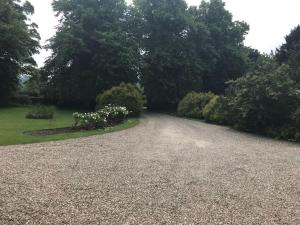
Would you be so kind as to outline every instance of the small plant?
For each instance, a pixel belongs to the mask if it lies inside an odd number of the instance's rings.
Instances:
[[[54,108],[52,107],[39,105],[34,107],[26,114],[26,118],[31,119],[52,119],[54,116]]]
[[[125,107],[113,106],[109,105],[96,112],[88,113],[74,113],[73,115],[75,122],[74,127],[77,127],[88,130],[104,128],[108,126],[123,122],[126,118],[128,116],[129,112]]]

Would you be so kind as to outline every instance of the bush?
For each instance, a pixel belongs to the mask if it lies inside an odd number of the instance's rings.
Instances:
[[[277,138],[289,140],[292,140],[300,142],[300,108],[299,108],[293,113],[292,114],[290,120],[282,127],[276,132],[273,131],[273,136],[275,136]]]
[[[54,109],[53,107],[43,106],[39,105],[41,106],[36,106],[31,109],[26,115],[26,118],[31,119],[52,119],[54,116]]]
[[[290,127],[289,125],[284,125],[281,127],[274,127],[266,128],[265,130],[265,134],[268,136],[278,139],[290,140],[294,140],[295,138],[296,131],[294,127]]]
[[[298,132],[296,132],[295,139],[295,141],[300,142],[300,131]]]
[[[120,86],[113,87],[112,89],[106,91],[98,96],[96,100],[97,105],[96,108],[97,110],[101,109],[107,105],[113,105],[125,107],[130,112],[129,115],[132,116],[139,116],[141,113],[143,109],[145,102],[145,97],[142,92],[142,89],[137,87],[135,85],[122,83]]]
[[[123,122],[129,113],[127,109],[125,107],[121,107],[113,106],[109,105],[96,112],[88,113],[74,113],[73,116],[75,122],[74,127],[77,127],[88,130],[95,129],[99,129],[108,126]]]
[[[293,124],[300,130],[300,106],[294,111],[296,112],[292,113],[291,119]]]
[[[126,118],[128,116],[129,112],[126,108],[127,107],[119,107],[108,105],[98,111],[99,114],[103,116],[106,120],[108,125],[112,125],[123,122]]]
[[[73,117],[75,122],[74,127],[79,127],[83,129],[89,130],[94,129],[104,128],[107,122],[105,117],[99,113],[98,112],[88,113],[77,113],[77,112],[73,114]]]
[[[227,94],[229,101],[229,106],[231,110],[231,114],[235,127],[243,130],[264,133],[268,130],[279,129],[285,125],[287,121],[290,121],[291,115],[295,108],[297,108],[300,101],[300,92],[295,82],[292,81],[288,76],[289,69],[286,65],[272,69],[268,69],[268,62],[264,65],[251,73],[232,82]]]
[[[177,113],[179,116],[198,119],[203,119],[203,110],[204,108],[215,95],[211,92],[207,93],[200,93],[192,92],[188,94],[180,101],[180,102],[178,106]]]
[[[227,124],[228,118],[228,103],[225,97],[221,96],[214,96],[210,101],[204,108],[203,111],[203,116],[205,120],[205,121],[214,123],[219,124]]]

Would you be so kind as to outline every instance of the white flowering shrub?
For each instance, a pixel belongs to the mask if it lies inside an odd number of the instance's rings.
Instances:
[[[81,128],[90,130],[91,129],[95,129],[104,128],[107,122],[106,118],[104,117],[100,114],[96,112],[92,113],[74,113],[73,115],[75,122],[74,126],[77,127],[81,127]]]
[[[98,129],[106,127],[114,124],[121,123],[128,116],[129,112],[125,107],[113,106],[109,105],[96,112],[86,113],[79,113],[77,112],[73,114],[73,117],[75,122],[74,126],[89,130],[94,129]]]
[[[114,106],[108,105],[98,111],[98,113],[102,115],[102,116],[106,118],[108,124],[114,124],[122,122],[128,116],[129,112],[126,108],[127,107]]]

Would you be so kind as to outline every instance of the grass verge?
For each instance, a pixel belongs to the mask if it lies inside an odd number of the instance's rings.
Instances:
[[[71,126],[73,122],[73,118],[72,115],[74,111],[67,110],[63,110],[55,109],[55,115],[53,119],[36,120],[32,119],[26,119],[25,116],[30,109],[29,107],[10,107],[8,108],[0,108],[0,146],[22,144],[37,143],[42,142],[62,140],[74,138],[85,137],[94,135],[98,135],[111,132],[119,131],[130,128],[136,126],[139,122],[139,120],[135,118],[130,118],[125,122],[116,126],[103,130],[81,131],[73,133],[67,133],[54,135],[44,136],[35,136],[25,135],[24,132],[29,131],[47,129],[67,127]]]

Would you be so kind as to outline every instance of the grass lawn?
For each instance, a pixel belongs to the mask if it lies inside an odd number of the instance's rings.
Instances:
[[[10,107],[8,108],[0,108],[0,145],[26,144],[29,143],[43,142],[57,140],[62,140],[72,138],[84,137],[94,135],[102,134],[115,131],[119,131],[125,129],[130,128],[138,124],[139,120],[137,119],[130,119],[122,124],[118,125],[114,127],[103,130],[84,131],[80,132],[60,134],[44,136],[34,136],[26,135],[22,132],[27,131],[31,131],[45,129],[59,128],[66,127],[70,127],[73,123],[73,119],[72,115],[74,111],[66,110],[60,110],[56,109],[54,119],[46,120],[40,120],[26,119],[25,116],[30,109],[29,107]]]

